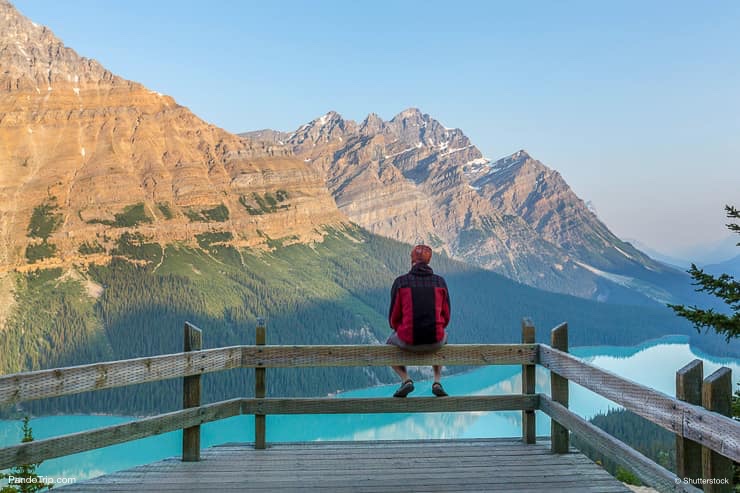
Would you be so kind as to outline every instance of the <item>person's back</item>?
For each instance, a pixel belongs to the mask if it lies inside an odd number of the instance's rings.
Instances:
[[[389,316],[390,325],[395,331],[401,341],[408,345],[415,346],[434,345],[444,340],[446,327],[450,319],[449,306],[449,297],[445,280],[441,276],[434,274],[432,269],[427,263],[419,262],[414,264],[409,273],[398,277],[395,281],[391,290],[391,308]]]
[[[445,331],[450,319],[450,302],[446,282],[442,277],[435,274],[429,264],[432,254],[431,248],[425,245],[418,245],[411,251],[412,269],[407,273],[395,279],[391,291],[391,300],[389,312],[389,322],[394,331],[386,341],[405,350],[420,352],[428,352],[437,350],[445,344],[447,336]],[[409,378],[405,367],[401,366],[392,367],[402,379],[402,385],[393,396],[404,397],[414,390],[413,381]],[[433,385],[433,393],[438,396],[447,396],[440,383],[441,366],[434,366],[435,383]]]

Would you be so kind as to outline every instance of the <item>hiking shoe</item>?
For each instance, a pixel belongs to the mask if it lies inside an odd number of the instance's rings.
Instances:
[[[439,397],[443,397],[448,396],[441,384],[437,382],[432,385],[432,392],[435,396]]]
[[[409,380],[404,381],[394,394],[393,397],[404,398],[410,393],[414,390],[414,385],[412,379],[407,379]]]

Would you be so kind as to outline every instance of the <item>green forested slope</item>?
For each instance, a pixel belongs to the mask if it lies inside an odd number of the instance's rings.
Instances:
[[[388,335],[387,310],[391,280],[409,269],[409,246],[354,228],[330,231],[322,244],[276,246],[273,252],[238,251],[203,238],[198,249],[171,244],[165,248],[133,241],[118,250],[120,255],[110,265],[93,267],[81,274],[103,286],[99,298],[91,298],[83,288],[81,278],[55,269],[19,277],[16,290],[17,306],[0,341],[0,369],[1,373],[182,351],[182,324],[187,320],[203,329],[205,348],[253,343],[256,318],[264,315],[268,324],[267,339],[270,344],[378,343]],[[537,341],[549,341],[549,329],[562,321],[569,321],[571,345],[629,344],[671,333],[693,333],[689,325],[665,309],[604,304],[538,290],[515,283],[492,272],[477,269],[437,255],[432,262],[436,272],[446,276],[451,293],[453,314],[450,329],[450,342],[517,342],[520,337],[520,319],[530,315],[538,328]],[[87,412],[148,413],[180,407],[179,380],[22,405],[35,413],[82,411]],[[268,371],[268,386],[270,395],[316,395],[390,380],[391,372],[384,368],[309,369]],[[204,377],[204,402],[248,394],[253,387],[251,370],[240,370]],[[147,265],[138,265],[126,259],[150,259]]]
[[[675,472],[676,466],[675,435],[655,424],[629,411],[622,409],[612,409],[605,413],[596,414],[590,421],[595,425],[657,463],[670,470]],[[592,447],[588,443],[573,434],[573,445],[590,458],[601,464],[613,475],[625,479],[632,476],[631,483],[639,483],[630,471],[624,469]]]

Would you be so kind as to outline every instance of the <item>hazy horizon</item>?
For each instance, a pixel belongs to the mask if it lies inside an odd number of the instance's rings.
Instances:
[[[32,21],[45,25],[82,56],[94,58],[115,73],[169,95],[204,119],[235,133],[265,128],[292,130],[332,109],[355,121],[374,111],[386,120],[408,107],[417,107],[449,127],[461,128],[486,157],[494,160],[522,148],[561,174],[582,199],[593,203],[601,219],[621,238],[634,238],[664,254],[682,257],[728,240],[724,204],[740,205],[740,93],[740,33],[740,3],[730,1],[699,5],[687,2],[596,4],[587,2],[503,4],[469,1],[453,5],[440,2],[374,2],[372,8],[359,4],[282,2],[278,4],[245,2],[151,2],[101,3],[91,0],[60,2],[21,0],[13,4]]]

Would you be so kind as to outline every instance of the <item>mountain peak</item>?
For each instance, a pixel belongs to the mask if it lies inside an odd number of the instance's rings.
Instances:
[[[424,120],[428,118],[428,115],[423,114],[418,108],[413,107],[409,107],[399,113],[391,119],[391,122],[402,120],[406,120],[410,119],[418,121]]]
[[[400,115],[404,116],[417,115],[422,115],[422,114],[421,110],[415,107],[409,107],[401,112]]]
[[[514,159],[521,160],[525,160],[532,159],[531,155],[525,150],[521,149],[510,156]]]
[[[342,121],[343,119],[341,115],[337,111],[331,110],[322,116],[312,121],[322,126],[332,122]]]
[[[123,82],[123,79],[114,76],[96,61],[79,56],[75,51],[67,47],[47,27],[36,24],[21,14],[15,7],[5,0],[0,0],[0,65],[4,69],[0,77],[0,86],[12,91],[25,90],[29,89],[44,93],[53,91],[56,85],[80,87],[105,81],[112,82]]]
[[[505,170],[510,173],[522,169],[530,164],[539,164],[539,162],[534,159],[527,151],[520,149],[514,153],[498,160],[492,163],[490,169],[487,173],[486,179],[492,178],[495,175],[500,178],[500,172]],[[544,165],[540,165],[544,170]]]
[[[364,134],[375,134],[381,132],[383,127],[385,123],[380,116],[375,113],[370,113],[365,119],[362,123],[360,127],[360,132]]]
[[[373,113],[369,113],[363,122],[363,123],[368,122],[383,122],[382,118],[376,113],[372,112]]]

